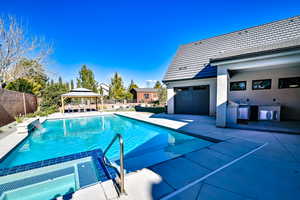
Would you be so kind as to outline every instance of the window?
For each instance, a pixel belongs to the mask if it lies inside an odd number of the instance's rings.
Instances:
[[[144,98],[147,99],[149,99],[149,94],[144,94]]]
[[[175,88],[175,92],[178,92],[185,91],[189,90],[189,87],[182,87],[180,88]]]
[[[265,79],[263,80],[253,80],[252,83],[252,89],[255,90],[271,89],[271,84],[272,80],[270,79]]]
[[[237,91],[246,90],[246,81],[240,81],[236,82],[230,82],[230,91]]]
[[[300,88],[300,77],[294,77],[292,78],[280,78],[279,81],[279,86],[278,84],[279,89],[288,88]]]

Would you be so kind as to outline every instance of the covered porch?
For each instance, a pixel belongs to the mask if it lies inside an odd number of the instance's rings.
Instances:
[[[300,46],[290,48],[283,48],[275,50],[266,50],[256,54],[248,53],[243,55],[220,58],[213,60],[212,63],[218,66],[217,81],[217,106],[216,125],[219,127],[227,127],[258,130],[262,130],[295,133],[300,133],[300,106],[299,102],[300,96]]]
[[[61,111],[62,113],[69,112],[67,113],[74,112],[83,112],[94,111],[98,111],[99,107],[98,104],[101,103],[102,105],[102,97],[101,95],[91,91],[91,90],[84,88],[76,88],[65,94],[61,95],[61,100],[62,104]]]

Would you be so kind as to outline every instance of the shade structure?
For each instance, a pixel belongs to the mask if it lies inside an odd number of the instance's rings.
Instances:
[[[101,98],[101,95],[91,91],[91,90],[84,88],[78,88],[70,90],[70,92],[66,93],[61,95],[62,107],[62,111],[64,114],[64,100],[68,98],[92,98],[96,99],[96,111],[97,109],[97,98]]]
[[[73,89],[69,92],[61,95],[61,97],[68,97],[72,98],[73,97],[84,98],[88,97],[86,98],[93,97],[99,97],[100,99],[101,95],[91,91],[91,90],[84,88],[75,88],[77,89]]]

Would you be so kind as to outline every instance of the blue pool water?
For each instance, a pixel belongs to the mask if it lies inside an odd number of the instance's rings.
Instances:
[[[131,119],[114,115],[104,115],[104,116],[77,118],[57,120],[47,120],[38,128],[33,131],[24,141],[24,142],[11,152],[5,160],[0,163],[0,169],[33,162],[58,157],[81,152],[100,148],[104,150],[110,142],[117,132],[123,135],[125,151],[125,160],[136,162],[135,158],[139,158],[139,163],[142,162],[152,164],[189,152],[202,148],[211,144],[211,142],[197,138],[189,136],[164,128],[146,123]],[[106,156],[110,159],[116,160],[119,154],[118,144],[116,142]]]

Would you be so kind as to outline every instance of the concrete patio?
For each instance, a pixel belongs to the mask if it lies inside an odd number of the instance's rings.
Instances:
[[[127,195],[123,195],[118,197],[111,181],[100,183],[80,190],[74,193],[73,199],[84,199],[88,198],[89,200],[110,199],[138,200],[143,199],[184,199],[215,200],[224,199],[228,200],[235,199],[295,199],[295,197],[300,196],[300,135],[292,134],[221,128],[215,127],[215,118],[204,116],[155,114],[132,112],[118,112],[117,114],[154,124],[170,128],[182,132],[211,140],[220,141],[209,146],[173,159],[130,173],[125,176],[125,188]],[[104,113],[97,112],[85,114],[55,114],[49,117],[51,119],[99,115]],[[3,142],[10,140],[16,142],[20,140],[13,137],[21,135],[14,132],[6,135],[0,141]],[[11,148],[11,145],[6,145],[7,149]]]
[[[129,199],[157,199],[161,198],[166,199],[277,199],[293,199],[300,195],[300,135],[287,134],[283,133],[217,128],[215,126],[215,118],[203,116],[179,115],[172,115],[160,114],[156,115],[141,113],[127,113],[122,115],[160,125],[190,133],[219,139],[225,141],[215,145],[187,154],[182,157],[159,164],[141,172],[136,173],[136,175],[127,176],[126,183]],[[190,186],[183,190],[181,188],[193,182],[209,172],[222,166],[236,158],[241,156],[258,146],[267,143],[267,145],[248,155],[197,183]],[[144,175],[137,175],[142,172]]]
[[[249,121],[248,123],[244,124],[229,124],[229,127],[242,129],[251,130],[257,130],[277,132],[289,133],[300,134],[300,121]]]

